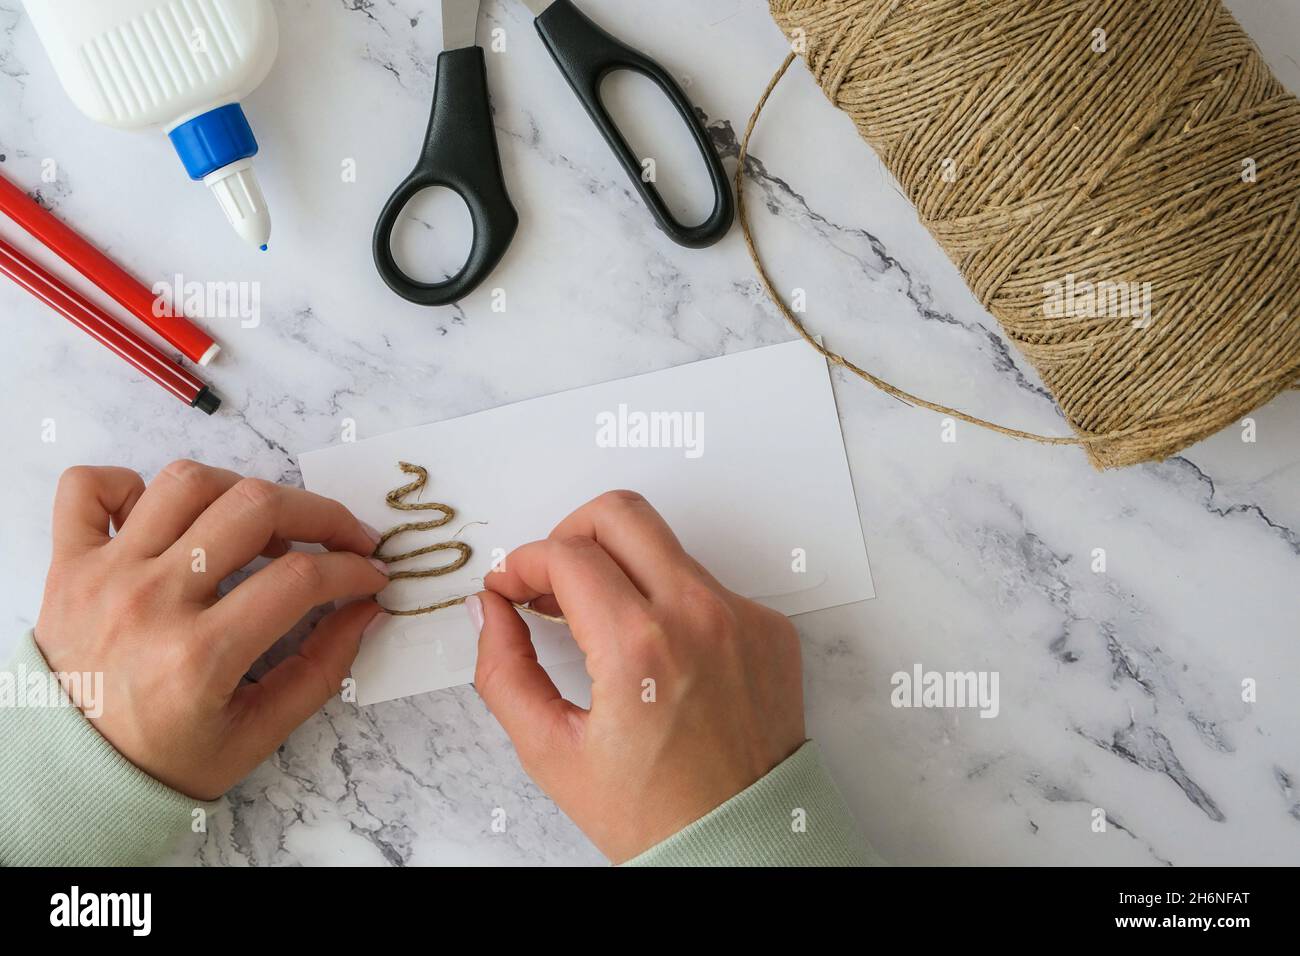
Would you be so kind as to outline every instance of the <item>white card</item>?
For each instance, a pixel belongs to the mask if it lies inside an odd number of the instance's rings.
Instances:
[[[302,454],[299,461],[306,488],[344,503],[360,518],[380,530],[438,513],[393,511],[385,502],[386,493],[412,479],[397,469],[399,460],[422,465],[431,473],[428,488],[408,501],[444,502],[457,510],[456,519],[437,530],[406,533],[386,546],[390,554],[452,539],[467,542],[474,552],[468,565],[449,576],[394,582],[380,597],[386,606],[410,608],[477,591],[493,563],[518,545],[544,537],[571,511],[602,492],[623,487],[639,491],[663,514],[686,548],[727,587],[790,616],[871,598],[874,590],[827,366],[816,352],[798,340],[589,387]],[[367,704],[467,683],[473,678],[477,638],[463,608],[455,607],[421,616],[392,618],[366,639],[353,670],[359,704]],[[526,616],[542,665],[550,667],[582,658],[566,627]],[[445,550],[404,562],[401,569],[444,564],[456,555]]]

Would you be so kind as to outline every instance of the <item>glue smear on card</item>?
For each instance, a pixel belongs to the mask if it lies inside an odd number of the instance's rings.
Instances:
[[[391,629],[373,639],[377,644],[395,648],[431,647],[442,668],[449,671],[471,667],[475,663],[476,649],[476,642],[471,635],[451,637],[430,636],[424,628],[412,626],[407,628]]]
[[[742,595],[750,600],[760,603],[773,601],[810,590],[821,586],[829,581],[829,577],[823,572],[819,578],[812,580],[800,587],[787,590],[755,595],[746,594]]]

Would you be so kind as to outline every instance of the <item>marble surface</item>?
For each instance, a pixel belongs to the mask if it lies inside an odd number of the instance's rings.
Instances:
[[[809,723],[872,843],[899,864],[1300,863],[1300,426],[1300,391],[1257,411],[1255,444],[1233,428],[1167,462],[1099,475],[1078,450],[1031,446],[965,427],[944,444],[938,418],[836,375],[835,387],[879,598],[801,617]],[[276,223],[270,254],[242,250],[201,188],[188,184],[160,136],[123,134],[89,125],[66,100],[16,0],[0,0],[0,170],[32,188],[50,159],[59,171],[40,196],[141,277],[260,282],[261,324],[211,320],[228,352],[210,375],[227,404],[211,421],[165,397],[7,282],[0,285],[8,345],[0,355],[7,432],[0,652],[35,620],[49,547],[48,516],[56,475],[71,463],[127,464],[149,475],[183,455],[285,482],[297,482],[296,453],[338,440],[344,418],[363,436],[792,337],[758,289],[738,231],[706,252],[678,249],[657,232],[535,37],[521,3],[487,2],[479,37],[501,27],[507,50],[488,57],[503,162],[523,226],[490,285],[507,291],[502,313],[486,287],[454,309],[421,310],[390,295],[370,263],[370,229],[381,203],[413,163],[426,121],[441,30],[425,0],[283,0],[281,56],[265,85],[245,103],[264,149],[258,164]],[[335,701],[224,801],[207,835],[184,844],[174,861],[201,864],[601,864],[601,856],[522,772],[505,736],[469,686],[359,710]],[[1009,348],[852,128],[797,67],[776,95],[755,141],[751,181],[759,235],[781,287],[806,289],[809,321],[832,345],[894,382],[989,418],[1052,433],[1065,426],[1031,369]],[[758,0],[581,0],[588,13],[683,77],[733,169],[737,134],[786,47]],[[928,669],[998,671],[1001,713],[891,707],[890,675],[919,663]],[[1280,0],[1240,0],[1231,4],[1291,89],[1300,89],[1300,12]],[[454,245],[425,213],[401,238],[429,269],[454,260]],[[1109,832],[1092,832],[1092,808],[1107,810]],[[1106,549],[1106,573],[1092,572],[1093,549]],[[1242,702],[1241,683],[1257,682],[1258,702]],[[496,807],[507,811],[506,833],[490,829]],[[44,420],[55,420],[57,441],[40,440]],[[684,188],[676,201],[696,209],[701,197]]]

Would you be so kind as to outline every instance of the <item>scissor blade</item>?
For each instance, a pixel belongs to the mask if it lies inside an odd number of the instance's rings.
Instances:
[[[441,0],[444,50],[454,50],[476,45],[476,31],[480,5],[480,0]]]
[[[522,0],[535,16],[539,16],[554,3],[554,0]]]

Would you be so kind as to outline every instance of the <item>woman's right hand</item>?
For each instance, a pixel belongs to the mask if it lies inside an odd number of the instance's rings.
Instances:
[[[684,551],[666,522],[640,494],[618,490],[601,496],[564,518],[547,539],[518,547],[485,581],[486,590],[466,603],[481,632],[475,686],[515,744],[525,770],[608,858],[620,863],[654,846],[750,786],[797,750],[805,741],[799,644],[796,630],[784,616],[729,591]],[[564,700],[537,660],[526,625],[510,602],[565,615],[593,682],[590,711]]]

